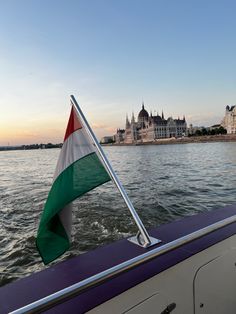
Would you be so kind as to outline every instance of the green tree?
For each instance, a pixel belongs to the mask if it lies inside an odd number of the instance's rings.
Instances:
[[[196,130],[195,135],[198,136],[202,136],[202,131],[200,130]]]
[[[208,135],[208,132],[206,128],[203,128],[202,131],[202,135]]]
[[[221,126],[218,128],[218,133],[216,134],[226,134],[227,132],[227,130]]]

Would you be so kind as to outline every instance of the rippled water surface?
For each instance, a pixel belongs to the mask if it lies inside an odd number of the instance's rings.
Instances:
[[[213,210],[216,208],[231,204],[236,203],[236,143],[197,143],[199,144],[122,147],[106,147],[105,150],[113,166],[144,223],[148,227],[152,227],[189,215],[203,211]],[[58,149],[51,150],[17,151],[0,152],[0,262],[0,286],[31,273],[45,268],[35,248],[35,237],[44,202],[51,185],[53,174],[59,153]],[[136,228],[129,214],[113,184],[109,182],[85,195],[74,203],[73,243],[70,251],[60,259],[65,259],[92,249],[100,245],[111,242],[136,232]]]

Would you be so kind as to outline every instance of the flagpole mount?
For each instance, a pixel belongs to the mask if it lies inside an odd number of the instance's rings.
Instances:
[[[78,115],[83,125],[86,129],[98,152],[101,160],[108,173],[113,181],[124,200],[137,226],[139,231],[138,231],[137,235],[127,239],[130,240],[129,241],[144,248],[147,248],[160,243],[162,241],[149,236],[149,235],[139,216],[134,208],[132,203],[129,198],[123,186],[119,180],[103,150],[94,133],[86,119],[81,109],[74,96],[72,94],[70,98],[72,104],[75,108]]]
[[[146,243],[144,240],[140,231],[138,231],[138,234],[137,232],[136,236],[131,237],[126,240],[130,241],[132,243],[145,248],[149,248],[150,247],[158,244],[162,242],[160,239],[157,239],[153,237],[149,236],[150,242],[151,243]]]

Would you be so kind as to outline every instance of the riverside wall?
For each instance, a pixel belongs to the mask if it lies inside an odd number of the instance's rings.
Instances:
[[[236,134],[228,134],[224,135],[215,135],[197,136],[178,138],[158,139],[157,140],[146,142],[148,141],[138,141],[134,143],[119,143],[107,144],[103,144],[101,145],[108,146],[128,146],[149,145],[158,145],[175,144],[179,144],[198,143],[219,142],[236,142]]]

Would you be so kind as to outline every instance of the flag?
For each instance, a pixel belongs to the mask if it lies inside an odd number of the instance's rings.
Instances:
[[[72,106],[71,112],[65,135],[64,142],[60,153],[55,172],[52,186],[49,192],[47,200],[41,218],[36,240],[36,245],[45,265],[49,263],[64,253],[70,246],[72,215],[72,201],[98,186],[110,180],[110,177],[104,167],[98,156],[95,148],[80,120],[76,113],[75,108]]]

